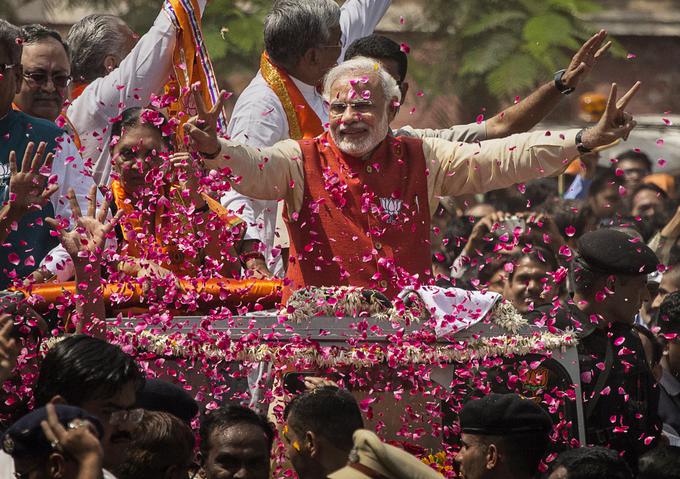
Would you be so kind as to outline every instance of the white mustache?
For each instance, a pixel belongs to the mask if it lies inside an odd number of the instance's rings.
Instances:
[[[369,126],[364,122],[362,121],[358,121],[360,122],[355,122],[348,125],[346,124],[341,124],[338,129],[339,133],[342,133],[348,130],[361,129],[365,129],[370,130]]]

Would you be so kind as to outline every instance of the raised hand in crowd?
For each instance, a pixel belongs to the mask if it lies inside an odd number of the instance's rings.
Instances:
[[[483,217],[475,223],[467,242],[462,252],[463,255],[470,257],[475,254],[475,250],[482,250],[489,239],[487,235],[495,231],[502,226],[500,225],[513,216],[509,213],[499,211],[495,211]]]
[[[102,475],[102,468],[103,452],[102,447],[94,432],[94,425],[84,419],[76,419],[70,422],[65,428],[59,421],[53,404],[46,404],[47,420],[42,421],[40,425],[46,438],[58,451],[66,454],[77,462],[78,468],[77,479],[99,479]]]
[[[607,36],[606,30],[601,30],[589,38],[573,57],[569,65],[562,76],[562,82],[566,88],[576,88],[581,81],[586,77],[601,57],[612,45],[611,41],[604,42]]]
[[[0,241],[4,241],[11,231],[11,223],[19,220],[33,208],[39,208],[46,204],[49,199],[58,189],[58,184],[46,185],[48,179],[45,173],[51,171],[52,167],[53,154],[49,153],[45,156],[46,142],[40,142],[36,150],[34,142],[29,142],[25,150],[20,171],[17,166],[17,158],[15,150],[9,153],[10,178],[9,183],[9,201],[0,212]]]
[[[14,325],[12,316],[8,314],[2,314],[0,317],[0,385],[7,379],[9,378],[17,362],[20,348],[16,340],[11,337],[12,330]]]
[[[76,332],[80,333],[87,322],[95,320],[103,321],[105,317],[105,312],[103,300],[98,290],[101,282],[101,262],[106,240],[118,220],[124,212],[120,209],[113,218],[106,220],[109,209],[109,202],[105,198],[98,212],[96,207],[97,185],[93,185],[88,195],[88,208],[87,215],[83,215],[76,199],[74,190],[70,189],[67,197],[71,206],[74,222],[76,226],[73,230],[67,230],[60,222],[53,218],[46,218],[47,223],[58,232],[60,241],[73,260],[78,296],[76,303],[76,310],[79,320],[76,326]]]
[[[608,145],[619,139],[627,140],[630,133],[635,127],[637,123],[630,114],[625,111],[625,108],[641,86],[641,82],[637,81],[626,94],[617,101],[617,84],[613,83],[604,113],[596,125],[587,129],[583,130],[581,141],[582,146],[588,150],[592,150],[600,146]]]
[[[199,152],[204,159],[207,166],[211,167],[211,160],[213,160],[220,154],[221,146],[218,138],[217,127],[218,118],[222,110],[227,93],[221,90],[219,99],[215,105],[208,111],[200,94],[197,90],[193,90],[193,96],[195,101],[198,114],[188,120],[184,127],[185,131],[190,137],[193,143],[194,148]]]

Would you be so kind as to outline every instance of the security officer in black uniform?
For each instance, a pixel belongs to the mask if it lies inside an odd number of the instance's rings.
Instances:
[[[583,235],[578,244],[578,254],[572,261],[574,288],[573,303],[570,307],[571,319],[579,337],[578,348],[586,427],[587,443],[611,447],[623,453],[628,463],[634,465],[639,455],[656,445],[661,433],[661,423],[657,414],[659,391],[646,360],[642,344],[639,337],[632,327],[643,302],[650,300],[647,284],[647,274],[655,272],[659,263],[654,252],[643,243],[622,232],[608,229],[600,229]]]

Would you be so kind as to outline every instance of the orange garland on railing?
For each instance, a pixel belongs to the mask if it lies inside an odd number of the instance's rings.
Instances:
[[[266,309],[273,308],[280,301],[282,281],[278,280],[258,280],[213,279],[209,280],[179,281],[182,290],[208,294],[210,298],[206,300],[202,299],[199,304],[201,308],[207,308],[221,306],[232,307],[250,305],[257,303]],[[140,285],[111,283],[103,285],[103,292],[107,310],[133,307],[138,306],[144,307],[144,295]],[[75,294],[76,288],[75,282],[35,284],[30,290],[21,290],[25,295],[33,297],[37,302],[32,306],[39,312],[45,312],[51,304],[55,303],[66,294]]]

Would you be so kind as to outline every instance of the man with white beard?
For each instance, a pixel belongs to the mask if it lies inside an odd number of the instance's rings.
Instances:
[[[628,135],[636,125],[631,116],[623,110],[639,87],[637,83],[616,105],[616,84],[612,88],[606,112],[592,128],[552,132],[540,131],[472,144],[451,142],[432,138],[422,139],[390,136],[389,123],[397,109],[401,94],[395,80],[375,60],[359,57],[333,68],[325,78],[324,94],[329,104],[330,129],[314,139],[286,140],[259,150],[217,137],[215,124],[222,100],[209,113],[202,109],[185,127],[209,169],[229,168],[235,177],[234,188],[248,196],[265,200],[285,200],[284,216],[291,241],[290,258],[285,282],[283,301],[296,289],[308,286],[332,286],[349,285],[377,289],[392,297],[406,285],[430,282],[431,277],[430,221],[437,205],[436,197],[479,193],[558,173],[574,156]]]

